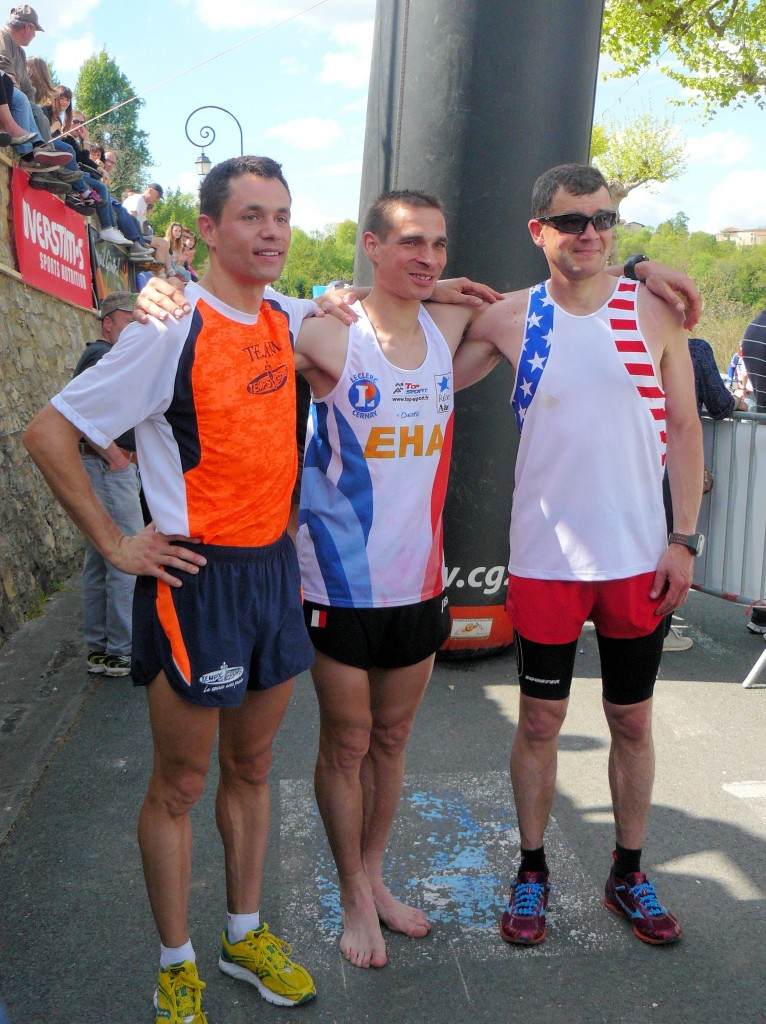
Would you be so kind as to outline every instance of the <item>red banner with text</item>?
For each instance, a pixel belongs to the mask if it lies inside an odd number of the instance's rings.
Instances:
[[[15,223],[15,237],[20,272],[25,282],[80,306],[93,308],[92,279],[89,253],[87,222],[48,191],[31,189],[29,176],[15,167],[13,173],[13,204]]]

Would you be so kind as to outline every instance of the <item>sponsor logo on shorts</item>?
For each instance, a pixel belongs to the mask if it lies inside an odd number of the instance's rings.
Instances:
[[[231,688],[237,685],[244,675],[244,668],[240,666],[229,667],[225,661],[220,668],[205,674],[200,677],[199,682],[203,687],[205,693]]]
[[[437,408],[437,413],[447,413],[451,411],[453,386],[452,385],[452,372],[435,375],[434,382],[436,390]]]
[[[377,415],[377,409],[380,403],[381,395],[377,382],[377,378],[371,374],[360,373],[353,375],[351,385],[348,391],[348,399],[352,407],[353,415],[359,418],[366,419],[372,418]]]
[[[524,677],[526,681],[548,686],[555,686],[559,685],[561,681],[559,678],[553,679],[546,679],[538,677],[534,677],[525,673]]]

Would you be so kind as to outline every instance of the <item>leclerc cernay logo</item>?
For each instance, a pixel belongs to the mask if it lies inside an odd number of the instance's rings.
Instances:
[[[380,403],[381,397],[380,391],[377,385],[377,378],[370,374],[360,374],[353,375],[351,385],[348,391],[348,399],[352,408],[354,416],[361,418],[371,418],[377,415],[377,409]]]

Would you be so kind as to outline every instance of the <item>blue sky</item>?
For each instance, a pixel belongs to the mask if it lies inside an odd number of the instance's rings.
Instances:
[[[151,176],[164,185],[196,192],[194,161],[200,151],[184,137],[185,120],[195,108],[209,103],[229,109],[242,124],[245,151],[269,154],[282,163],[293,194],[293,223],[308,230],[357,215],[375,0],[166,0],[135,6],[133,13],[110,0],[36,0],[34,5],[44,29],[27,50],[53,62],[61,82],[74,88],[81,62],[104,46],[139,93],[147,93],[140,118],[156,163]],[[644,187],[631,194],[621,207],[623,217],[654,225],[682,210],[689,216],[691,229],[713,232],[730,225],[746,228],[766,225],[766,135],[763,115],[752,104],[702,123],[691,109],[665,106],[680,91],[653,68],[636,83],[626,79],[599,84],[594,114],[624,119],[647,110],[674,118],[687,147],[687,172],[653,193]],[[206,124],[216,131],[216,140],[205,149],[214,162],[239,152],[239,136],[235,123],[218,111],[202,111],[189,124],[190,133]]]

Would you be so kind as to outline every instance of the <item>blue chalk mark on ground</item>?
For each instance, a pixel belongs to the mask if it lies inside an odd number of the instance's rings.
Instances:
[[[398,898],[422,908],[433,921],[458,924],[462,927],[495,927],[511,865],[510,851],[515,848],[518,834],[505,806],[499,808],[494,801],[452,789],[437,791],[420,788],[404,795],[389,843],[389,851],[384,866],[384,875],[391,890]],[[341,928],[341,914],[335,866],[325,846],[318,851],[315,872],[317,896],[324,925],[332,929]],[[500,792],[495,795],[502,800],[507,794]]]

